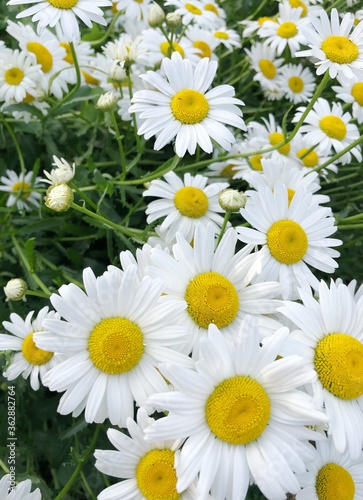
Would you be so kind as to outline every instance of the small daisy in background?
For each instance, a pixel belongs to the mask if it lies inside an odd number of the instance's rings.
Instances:
[[[280,68],[280,76],[281,74],[280,82],[287,99],[295,104],[309,101],[314,93],[316,86],[314,76],[308,68],[302,66],[302,64],[288,64]]]
[[[46,351],[37,347],[34,341],[34,333],[44,331],[43,322],[46,319],[61,317],[46,306],[40,310],[33,320],[34,311],[29,312],[24,321],[16,312],[10,315],[10,321],[3,321],[3,327],[11,334],[0,334],[0,351],[13,351],[14,354],[5,370],[3,374],[8,380],[13,380],[21,375],[25,379],[30,378],[30,384],[33,390],[37,391],[39,388],[47,371],[56,365],[59,360],[53,351]]]
[[[272,90],[277,89],[280,85],[280,79],[279,79],[281,67],[285,59],[276,57],[276,51],[264,43],[258,42],[256,44],[250,47],[250,49],[244,49],[249,58],[252,67],[256,73],[253,78],[253,80],[258,81],[263,89],[267,87]]]
[[[190,24],[202,27],[203,28],[211,28],[219,24],[219,19],[217,14],[212,10],[206,10],[202,2],[198,0],[188,1],[190,0],[166,0],[164,5],[176,7],[174,12],[182,17],[182,23],[185,25],[190,25]]]
[[[241,48],[242,44],[241,42],[241,38],[237,31],[232,29],[229,29],[225,26],[220,26],[217,30],[212,31],[213,37],[217,39],[219,45],[223,45],[225,47],[229,50],[234,50],[234,48]]]
[[[245,105],[242,101],[234,97],[235,93],[234,88],[229,85],[221,85],[208,90],[216,74],[217,68],[217,62],[203,57],[194,70],[190,61],[182,58],[178,52],[174,52],[170,59],[164,58],[162,65],[162,71],[166,74],[166,79],[156,72],[150,71],[139,76],[155,90],[143,90],[135,92],[131,102],[130,113],[137,113],[142,123],[138,131],[138,135],[144,135],[146,140],[156,135],[154,150],[160,150],[175,138],[175,150],[178,157],[183,157],[188,150],[190,155],[194,153],[198,144],[204,152],[211,153],[213,149],[212,139],[224,149],[229,150],[236,139],[226,125],[233,126],[243,130],[245,126],[242,116],[242,112],[237,106]]]
[[[185,35],[192,45],[192,46],[196,51],[196,55],[198,58],[198,60],[205,57],[211,60],[218,60],[215,51],[219,44],[217,40],[210,31],[204,29],[196,26],[191,26],[186,29]]]
[[[302,489],[296,496],[296,500],[319,500],[323,499],[340,500],[363,500],[363,472],[362,468],[363,458],[363,452],[353,461],[349,452],[338,453],[335,448],[332,439],[322,441],[317,441],[316,446],[317,453],[314,460],[307,464],[307,472],[296,476]]]
[[[151,182],[149,187],[142,195],[146,197],[153,196],[151,197],[161,198],[150,202],[146,210],[147,220],[149,224],[161,218],[165,218],[160,227],[161,232],[166,232],[165,236],[168,241],[172,241],[175,237],[176,232],[180,232],[190,243],[193,239],[196,227],[208,223],[212,223],[216,233],[218,233],[223,223],[223,217],[219,214],[224,212],[220,206],[218,200],[218,196],[221,191],[230,185],[225,182],[216,182],[210,183],[208,178],[199,174],[193,176],[189,173],[184,174],[183,180],[172,171],[164,175],[164,180],[157,179]]]
[[[179,439],[171,441],[166,440],[150,443],[146,441],[144,432],[155,420],[149,417],[144,408],[140,408],[137,413],[136,422],[131,418],[127,419],[126,426],[130,437],[115,429],[109,429],[106,434],[117,451],[97,449],[94,454],[96,460],[95,467],[102,473],[119,478],[124,480],[107,488],[97,495],[98,500],[118,500],[122,498],[143,499],[155,499],[166,500],[170,499],[198,500],[196,489],[193,484],[180,493],[176,488],[178,478],[176,466],[180,453],[179,449],[183,441]]]
[[[6,170],[6,176],[1,176],[0,179],[0,191],[9,193],[6,203],[7,208],[15,205],[19,212],[30,210],[34,207],[39,207],[40,205],[41,194],[39,192],[32,190],[35,188],[40,188],[41,177],[37,177],[33,179],[33,171],[26,172],[28,173],[18,175],[12,170]]]
[[[119,1],[115,1],[113,2],[117,11],[124,11],[125,17],[131,21],[146,21],[148,18],[148,14],[150,9],[153,4],[152,0],[121,0]]]
[[[313,56],[316,66],[318,66],[316,73],[320,75],[328,71],[331,78],[335,78],[338,75],[350,79],[354,75],[363,80],[363,22],[361,22],[352,30],[354,23],[354,18],[350,13],[346,13],[341,21],[337,9],[333,8],[329,19],[327,12],[323,9],[310,13],[308,17],[311,22],[301,27],[301,31],[305,35],[306,43],[311,49],[305,50],[295,53],[295,57],[306,57]]]
[[[332,86],[332,88],[336,93],[336,97],[340,99],[345,103],[352,104],[352,116],[356,119],[358,124],[363,124],[363,79],[360,80],[356,77],[349,80],[343,79],[340,86]],[[337,81],[340,83],[339,76]]]
[[[14,5],[35,4],[16,15],[17,19],[32,16],[32,22],[38,22],[37,29],[38,34],[41,34],[44,29],[48,26],[53,27],[59,23],[65,36],[69,42],[80,39],[80,31],[77,18],[81,19],[88,28],[92,28],[92,21],[106,27],[107,23],[103,16],[103,11],[98,7],[112,7],[112,2],[108,0],[16,0],[10,0],[6,5]]]
[[[42,73],[40,64],[35,64],[34,58],[27,53],[18,49],[12,50],[0,51],[0,101],[7,103],[14,101],[18,103],[23,101],[28,95],[35,96]]]
[[[151,396],[148,403],[168,412],[167,416],[157,420],[145,430],[147,441],[151,443],[160,439],[186,438],[177,467],[177,491],[182,491],[192,483],[199,473],[198,498],[206,498],[209,492],[216,499],[244,499],[251,481],[255,483],[267,498],[284,498],[287,492],[296,493],[301,489],[294,473],[306,472],[306,463],[315,458],[314,450],[308,440],[319,438],[318,434],[305,426],[323,423],[327,420],[323,413],[315,409],[313,399],[298,388],[303,384],[311,384],[316,376],[314,370],[307,368],[302,357],[290,356],[278,359],[281,348],[289,333],[287,328],[282,327],[273,334],[273,341],[261,346],[257,321],[247,316],[241,325],[238,340],[234,343],[227,340],[215,325],[210,325],[207,336],[201,339],[201,356],[194,366],[194,370],[176,366],[172,363],[161,366],[162,373],[175,386],[175,391]]]
[[[11,474],[5,474],[0,481],[0,496],[1,500],[42,500],[41,492],[38,487],[31,493],[32,483],[30,479],[25,480],[20,482],[14,487],[9,488],[11,481]]]
[[[332,153],[324,153],[318,143],[312,144],[310,139],[306,140],[306,136],[297,133],[293,141],[292,146],[293,158],[299,168],[303,170],[304,174],[307,174],[316,168],[331,160]],[[329,173],[336,173],[338,169],[337,165],[333,162],[319,172],[321,176],[326,177]]]

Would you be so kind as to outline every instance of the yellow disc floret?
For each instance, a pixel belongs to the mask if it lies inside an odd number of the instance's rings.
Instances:
[[[187,310],[191,317],[198,326],[207,329],[210,323],[214,323],[219,329],[228,325],[235,319],[239,309],[239,300],[237,292],[234,286],[228,279],[216,272],[206,272],[198,275],[192,279],[187,287],[185,295],[185,299],[188,305]]]
[[[23,71],[19,68],[17,67],[13,67],[6,70],[4,77],[6,83],[10,85],[19,85],[19,83],[23,80],[24,76],[24,75]]]
[[[193,14],[196,15],[201,15],[203,11],[196,6],[190,3],[186,3],[184,6],[186,10],[187,10]]]
[[[342,36],[333,35],[328,37],[323,41],[321,45],[321,49],[325,54],[327,58],[333,62],[340,64],[347,64],[351,63],[356,60],[359,54],[358,46],[353,42],[346,37]]]
[[[19,181],[20,182],[16,182],[12,187],[12,191],[15,192],[24,191],[28,191],[30,190],[30,186],[29,184],[25,182]],[[30,196],[30,192],[23,192],[21,196],[23,197],[21,198],[27,198]]]
[[[89,336],[88,345],[90,358],[94,365],[100,370],[109,374],[118,374],[130,371],[138,364],[144,352],[143,335],[139,327],[133,322],[126,318],[118,317],[102,319],[94,328]]]
[[[48,0],[49,3],[54,7],[61,9],[72,9],[78,2],[78,0]]]
[[[263,169],[263,167],[261,161],[263,157],[262,155],[255,155],[251,157],[250,156],[249,161],[253,169],[258,171],[262,171]]]
[[[204,10],[212,12],[218,16],[218,11],[217,7],[214,4],[208,3],[204,5]]]
[[[299,262],[304,256],[308,247],[308,240],[304,229],[296,222],[292,220],[280,220],[271,225],[267,233],[267,245],[272,256],[278,261],[285,264],[293,264]]]
[[[346,469],[339,465],[334,463],[328,463],[320,469],[317,475],[315,485],[317,496],[319,500],[354,500],[355,488],[355,483],[350,473]]]
[[[285,139],[283,134],[279,132],[273,132],[269,134],[269,139],[271,146],[275,146],[284,141],[284,139]],[[280,153],[284,155],[288,155],[290,151],[290,144],[288,143],[284,145],[277,149]]]
[[[221,31],[215,31],[213,34],[216,38],[224,40],[228,40],[229,38],[229,37],[228,33]]]
[[[176,488],[177,478],[176,471],[174,467],[174,452],[169,449],[155,449],[150,451],[141,458],[136,468],[136,479],[138,488],[145,499],[150,500],[176,500],[180,498],[181,494],[177,492]]]
[[[42,365],[48,362],[53,356],[53,352],[49,352],[41,349],[37,347],[33,339],[34,331],[26,336],[22,344],[22,353],[24,357],[30,364],[35,365]]]
[[[201,53],[197,54],[199,57],[204,58],[205,57],[210,58],[212,54],[212,52],[211,48],[205,41],[201,40],[198,40],[193,43],[193,47],[199,50],[200,52]]]
[[[37,59],[37,63],[41,65],[42,71],[45,73],[49,72],[53,66],[53,59],[52,55],[49,51],[43,44],[36,42],[28,42],[27,47],[28,51],[34,53]]]
[[[191,89],[184,89],[174,95],[171,101],[171,109],[173,114],[176,119],[185,124],[193,124],[201,122],[207,115],[209,110],[209,102],[201,92]]]
[[[288,204],[289,206],[295,194],[295,190],[294,190],[290,188],[288,188]]]
[[[300,158],[304,165],[304,166],[312,168],[313,167],[317,166],[319,159],[319,157],[317,153],[313,150],[309,151],[309,148],[301,148],[297,153],[297,157]]]
[[[61,42],[60,45],[60,46],[64,48],[66,52],[66,56],[62,59],[64,60],[70,64],[73,65],[74,63],[73,57],[71,51],[69,43],[65,42]]]
[[[228,443],[236,445],[242,445],[247,444],[257,439],[264,431],[268,423],[270,416],[270,401],[266,392],[260,384],[255,380],[247,376],[236,376],[225,380],[217,386],[208,398],[205,409],[207,422],[211,430],[217,438]]]
[[[172,49],[170,43],[167,41],[165,41],[161,43],[160,48],[161,51],[165,57],[169,57],[173,52],[178,52],[181,56],[183,59],[185,55],[183,48],[177,42],[173,41],[172,44]]]
[[[298,31],[297,25],[292,22],[288,21],[281,24],[280,25],[277,30],[277,35],[281,37],[282,38],[291,38],[297,35]]]
[[[175,195],[174,200],[175,207],[178,209],[181,214],[187,217],[194,218],[199,218],[203,216],[207,211],[209,207],[209,202],[207,196],[202,189],[192,186],[185,186],[178,190]]]
[[[304,88],[304,83],[303,79],[297,76],[292,76],[294,77],[290,77],[288,81],[288,85],[291,91],[295,93],[301,93]]]
[[[307,6],[300,0],[289,0],[290,5],[294,8],[298,8],[301,7],[302,9],[302,13],[301,11],[300,17],[305,17],[307,13]]]
[[[345,138],[347,130],[344,121],[340,118],[334,115],[327,115],[320,120],[319,125],[321,129],[328,137],[336,139],[341,141]]]
[[[333,333],[323,337],[316,347],[314,359],[315,369],[324,388],[339,398],[346,400],[356,399],[363,395],[363,344],[353,337],[347,334],[341,333]]]
[[[269,79],[273,79],[275,77],[276,73],[276,68],[274,64],[271,60],[265,59],[261,59],[258,64],[261,71],[264,76]]]
[[[360,82],[356,83],[352,86],[351,93],[357,103],[361,106],[363,106],[363,82]]]

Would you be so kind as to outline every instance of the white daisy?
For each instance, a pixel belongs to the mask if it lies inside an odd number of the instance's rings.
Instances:
[[[333,149],[337,154],[361,136],[356,125],[350,122],[352,118],[350,112],[344,112],[342,105],[336,102],[331,103],[327,100],[320,97],[315,103],[312,109],[308,114],[299,130],[312,145],[318,144],[323,153],[328,154]],[[362,156],[360,146],[356,146],[340,157],[338,162],[344,164],[350,163],[353,155],[358,161],[362,161]],[[300,118],[306,107],[299,107],[291,122],[297,122]]]
[[[238,21],[238,24],[245,26],[243,30],[243,36],[244,38],[248,38],[260,29],[263,24],[267,21],[277,22],[275,18],[266,16],[262,16],[255,20],[244,20]]]
[[[191,26],[186,29],[185,35],[191,43],[194,49],[196,49],[196,53],[199,58],[207,57],[211,60],[216,60],[218,59],[215,53],[216,48],[219,44],[217,40],[213,35],[211,31],[195,26]]]
[[[203,6],[203,10],[208,12],[212,12],[217,16],[217,20],[215,22],[219,27],[225,24],[225,20],[227,15],[224,9],[214,0],[201,0]]]
[[[219,44],[223,45],[225,47],[229,50],[234,50],[234,47],[241,48],[242,44],[241,42],[241,38],[237,31],[232,29],[229,29],[225,26],[221,26],[216,30],[212,31],[214,38],[216,38]]]
[[[324,441],[320,441],[316,443],[316,447],[317,451],[315,460],[307,464],[308,472],[296,476],[302,488],[302,490],[296,494],[296,500],[318,500],[322,499],[331,500],[363,500],[363,471],[362,467],[363,459],[363,454],[362,452],[356,460],[351,459],[349,452],[341,453],[337,453],[334,447],[331,439]]]
[[[31,493],[32,483],[30,479],[25,480],[18,483],[14,487],[12,484],[11,474],[5,474],[0,481],[0,498],[3,500],[41,500],[41,493],[38,487]]]
[[[1,51],[0,56],[0,100],[8,103],[14,100],[21,103],[27,94],[35,96],[41,74],[41,68],[39,64],[35,64],[34,58],[25,52],[17,49],[13,51],[11,50]]]
[[[14,5],[35,4],[16,15],[17,19],[32,16],[32,22],[38,22],[37,29],[38,35],[42,32],[46,26],[54,27],[59,22],[62,30],[68,41],[78,40],[80,37],[80,31],[77,18],[81,19],[88,28],[92,28],[92,21],[105,26],[107,24],[103,16],[103,11],[98,7],[111,7],[113,3],[109,0],[10,0],[6,5]]]
[[[35,110],[29,111],[21,111],[14,109],[10,108],[10,111],[8,108],[15,104],[18,104],[16,100],[10,100],[2,104],[0,111],[4,113],[8,113],[12,115],[16,120],[22,120],[26,123],[29,123],[33,118],[34,120],[34,115],[41,116],[41,115],[46,116],[51,105],[45,101],[44,102],[45,92],[39,88],[34,95],[27,93],[25,97],[21,102],[29,105]],[[39,110],[40,114],[36,111]]]
[[[264,22],[257,32],[260,37],[265,39],[265,43],[272,47],[278,55],[281,55],[285,48],[288,47],[292,56],[300,47],[302,45],[306,44],[306,40],[301,30],[302,26],[307,23],[307,19],[300,16],[302,10],[301,7],[296,9],[291,7],[291,5],[287,2],[279,3],[279,15],[276,22],[268,21]]]
[[[117,11],[124,11],[125,15],[129,20],[141,22],[139,21],[147,21],[148,15],[149,10],[152,5],[152,0],[120,0],[115,3]]]
[[[318,143],[312,144],[310,139],[306,140],[306,136],[297,133],[292,144],[292,152],[294,160],[299,168],[307,175],[313,169],[331,160],[331,154],[323,154],[320,146]],[[318,173],[323,176],[330,172],[337,172],[338,168],[335,163],[332,162],[325,168]]]
[[[72,164],[72,166],[63,158],[59,158],[53,154],[53,161],[52,165],[56,167],[52,169],[50,173],[46,171],[43,171],[47,179],[43,179],[42,181],[52,185],[57,185],[57,184],[70,182],[73,178],[75,174],[75,163]]]
[[[181,16],[182,16],[182,21],[184,25],[190,25],[191,23],[197,25],[201,27],[211,27],[216,26],[220,22],[217,14],[212,10],[206,10],[202,2],[198,0],[166,0],[164,4],[166,6],[172,6],[176,7],[175,12]]]
[[[30,384],[33,390],[38,390],[45,375],[59,360],[52,350],[50,351],[39,349],[34,342],[34,334],[44,330],[43,323],[44,319],[57,318],[60,316],[46,306],[40,310],[35,319],[32,319],[35,311],[30,311],[24,321],[17,313],[11,313],[10,318],[10,322],[4,321],[3,326],[12,335],[6,334],[0,334],[0,351],[14,351],[14,355],[10,363],[3,374],[8,380],[13,380],[21,375],[26,380],[30,375]]]
[[[291,338],[293,343],[291,346],[297,354],[304,356],[308,364],[316,370],[318,378],[313,387],[315,398],[320,406],[324,406],[329,419],[328,435],[330,435],[338,452],[343,453],[347,450],[351,458],[355,459],[361,454],[363,445],[363,299],[359,298],[356,302],[350,289],[342,283],[336,284],[331,280],[330,289],[322,280],[318,287],[319,301],[315,300],[310,293],[300,292],[301,304],[287,302],[278,310],[293,322],[299,330],[294,331]]]
[[[340,20],[338,11],[334,8],[329,19],[327,12],[323,9],[310,13],[309,16],[310,23],[301,27],[301,31],[305,36],[307,41],[306,43],[311,49],[295,53],[296,57],[302,56],[303,57],[311,56],[316,59],[315,65],[317,65],[317,75],[329,72],[330,77],[334,78],[339,74],[343,75],[347,78],[352,78],[355,74],[359,79],[363,79],[363,22],[360,22],[351,33],[354,22],[354,18],[350,13],[346,13],[341,21]]]
[[[280,68],[284,61],[284,58],[276,58],[276,51],[264,43],[258,42],[254,45],[252,45],[250,49],[245,49],[251,64],[256,73],[253,78],[254,80],[259,81],[262,87],[267,87],[273,90],[279,86],[279,82]]]
[[[32,206],[38,207],[40,205],[39,201],[41,198],[41,194],[36,191],[33,191],[32,188],[37,188],[41,186],[38,183],[42,180],[37,177],[33,180],[33,171],[18,175],[13,170],[6,170],[7,176],[0,177],[0,182],[4,185],[0,185],[0,191],[2,191],[10,193],[6,202],[6,206],[9,207],[15,205],[19,211],[27,210],[31,210]]]
[[[154,422],[153,418],[149,418],[144,408],[140,408],[137,413],[137,422],[129,418],[126,425],[130,437],[115,429],[109,429],[106,435],[117,450],[96,450],[94,454],[96,460],[95,467],[101,472],[124,480],[107,488],[97,495],[98,500],[119,500],[126,497],[135,500],[151,499],[166,500],[173,499],[198,500],[194,484],[183,491],[181,495],[175,490],[178,477],[175,466],[180,454],[179,448],[183,441],[179,440],[169,441],[163,440],[153,443],[148,443],[145,439],[144,430]]]
[[[270,500],[285,498],[286,492],[297,493],[300,487],[293,472],[305,472],[305,463],[314,457],[313,449],[308,441],[318,434],[304,426],[324,422],[326,418],[324,414],[314,408],[313,399],[297,388],[303,384],[313,382],[316,376],[315,372],[306,368],[303,358],[296,356],[288,356],[275,360],[288,334],[288,329],[283,327],[274,333],[272,342],[261,347],[257,323],[249,316],[242,323],[237,343],[229,342],[214,325],[210,326],[208,336],[201,339],[201,359],[195,363],[195,371],[170,364],[161,367],[162,372],[177,390],[164,394],[155,394],[150,399],[150,403],[168,412],[168,416],[155,421],[145,432],[147,440],[187,438],[181,451],[177,472],[178,476],[177,490],[181,491],[190,484],[199,472],[198,497],[204,499],[210,490],[213,499],[240,500],[245,498],[251,479]]]
[[[341,240],[329,238],[338,228],[334,225],[334,218],[331,214],[331,209],[316,205],[312,193],[308,193],[302,188],[297,189],[289,205],[287,186],[276,182],[273,194],[270,188],[261,187],[255,192],[250,195],[245,206],[241,211],[242,216],[253,228],[237,227],[240,240],[247,244],[252,248],[256,245],[260,245],[261,249],[255,253],[255,265],[258,271],[255,281],[276,280],[281,284],[284,298],[297,298],[297,286],[309,291],[311,287],[318,290],[319,282],[306,264],[327,273],[332,273],[339,266],[334,259],[341,254],[330,247],[341,245]]]
[[[102,422],[107,418],[115,425],[124,426],[128,417],[134,417],[134,401],[141,407],[151,393],[167,389],[167,385],[157,368],[160,362],[170,359],[178,360],[181,355],[172,349],[174,345],[189,344],[189,338],[184,328],[178,325],[179,317],[186,304],[166,300],[161,295],[164,285],[159,279],[139,282],[136,266],[130,266],[124,273],[111,265],[101,277],[96,278],[89,267],[83,273],[85,292],[73,284],[61,286],[59,294],[53,294],[49,300],[65,320],[48,319],[43,323],[48,332],[35,334],[35,341],[40,348],[56,350],[61,353],[70,353],[69,358],[47,373],[44,382],[52,391],[65,392],[60,401],[58,408],[59,413],[77,416],[84,410],[86,422]]]
[[[160,276],[166,284],[164,292],[171,299],[187,302],[187,309],[183,311],[183,323],[191,334],[192,340],[191,349],[195,358],[199,356],[199,347],[200,339],[205,336],[210,323],[215,323],[225,336],[237,338],[241,321],[247,314],[253,314],[259,318],[261,326],[268,328],[270,324],[268,319],[261,316],[274,312],[280,301],[275,298],[280,295],[280,288],[278,283],[270,282],[254,285],[249,284],[253,275],[250,271],[251,259],[249,255],[249,249],[242,249],[236,253],[237,236],[235,230],[231,228],[224,234],[216,249],[213,227],[209,225],[205,227],[197,226],[192,247],[181,235],[177,233],[177,244],[172,247],[173,256],[169,255],[157,248],[151,250],[152,267],[147,269],[147,273],[152,276]]]
[[[169,57],[171,48],[170,46],[170,42],[160,28],[148,29],[143,31],[141,35],[142,41],[142,45],[147,51],[145,56],[148,61],[148,66],[152,67],[161,63],[164,57]],[[199,61],[199,57],[197,55],[197,49],[193,48],[191,42],[185,36],[181,36],[177,41],[173,40],[172,43],[173,51],[179,52],[182,57],[189,59],[195,64]]]
[[[229,186],[227,182],[208,183],[209,179],[199,174],[192,176],[188,173],[184,174],[183,180],[178,177],[174,172],[170,172],[164,175],[164,180],[155,180],[151,182],[149,188],[143,192],[143,196],[149,196],[156,197],[161,199],[150,202],[146,210],[147,218],[147,223],[151,223],[161,218],[165,218],[161,225],[160,229],[162,232],[167,231],[165,236],[168,241],[172,240],[178,231],[190,242],[192,241],[196,227],[211,222],[213,225],[215,233],[218,233],[223,223],[223,218],[219,213],[223,211],[218,202],[218,196],[221,191]]]
[[[233,135],[224,124],[245,129],[242,112],[236,105],[243,105],[242,101],[233,97],[235,93],[234,88],[229,85],[218,86],[208,91],[217,70],[217,63],[204,58],[200,61],[194,70],[189,60],[183,60],[179,52],[174,52],[170,59],[164,58],[161,69],[166,73],[167,80],[155,72],[151,71],[139,76],[155,90],[144,90],[135,92],[131,102],[130,113],[140,113],[140,118],[143,122],[137,133],[148,139],[153,136],[157,136],[154,146],[155,150],[160,150],[176,136],[175,149],[178,156],[183,157],[188,149],[189,154],[195,154],[197,143],[206,153],[211,153],[213,149],[211,138],[223,148],[229,150],[235,139]]]
[[[129,34],[122,33],[119,38],[108,42],[102,49],[104,54],[110,59],[119,65],[119,66],[128,68],[135,63],[145,63],[145,57],[146,49],[142,47],[142,38],[140,37],[132,38]]]
[[[363,80],[359,80],[356,76],[348,80],[346,78],[340,86],[332,86],[332,88],[336,93],[336,97],[340,99],[345,103],[349,103],[352,104],[352,116],[356,119],[358,124],[363,124]]]
[[[308,68],[302,66],[302,64],[294,65],[296,64],[287,64],[280,69],[281,83],[286,98],[295,104],[303,102],[310,101],[316,86],[314,76]]]

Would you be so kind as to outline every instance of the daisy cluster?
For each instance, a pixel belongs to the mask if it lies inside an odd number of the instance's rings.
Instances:
[[[8,473],[0,480],[0,497],[9,499],[67,498],[97,498],[101,500],[241,500],[253,497],[282,500],[292,495],[298,500],[363,500],[363,287],[344,258],[345,246],[361,245],[361,127],[363,120],[363,12],[353,0],[338,11],[315,0],[288,0],[257,4],[249,15],[215,0],[25,0],[9,0],[5,42],[0,43],[1,146],[6,154],[0,162],[1,258],[7,267],[0,274],[6,280],[0,349],[4,354],[3,378],[11,384],[34,391],[40,408],[44,404],[46,432],[71,416],[75,422],[61,434],[64,440],[97,423],[95,435],[81,457],[78,436],[72,454],[77,468],[68,481],[58,480],[54,457],[40,489],[31,492],[30,479],[11,487]],[[56,414],[47,413],[47,400],[56,400]],[[81,471],[88,458],[93,457],[92,472]],[[35,471],[40,476],[45,460],[43,455]],[[335,274],[342,259],[345,273]],[[8,167],[10,157],[21,169]]]

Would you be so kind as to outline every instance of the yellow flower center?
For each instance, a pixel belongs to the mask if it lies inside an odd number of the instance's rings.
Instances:
[[[14,192],[23,191],[28,191],[30,190],[30,186],[29,184],[25,182],[19,181],[20,182],[16,182],[12,187],[12,191]],[[30,192],[23,192],[22,195],[23,198],[27,198],[30,196]]]
[[[143,0],[133,0],[137,2],[135,3],[143,3]]]
[[[339,465],[334,463],[329,463],[322,467],[317,474],[315,486],[318,499],[321,500],[353,500],[355,491],[355,483],[350,473],[346,469]]]
[[[333,62],[341,64],[348,64],[356,60],[359,54],[358,46],[347,38],[343,36],[332,35],[328,37],[322,42],[321,49],[329,59]]]
[[[24,75],[23,71],[19,68],[15,67],[12,67],[5,72],[5,80],[7,84],[12,85],[18,85],[23,79]]]
[[[26,91],[26,95],[22,101],[22,102],[27,103],[32,103],[35,99],[35,97],[30,94],[27,92]]]
[[[161,51],[165,57],[169,57],[172,51],[173,52],[178,52],[181,56],[183,59],[185,55],[183,48],[178,43],[173,41],[172,44],[173,49],[171,50],[170,43],[167,41],[165,41],[161,43],[160,48]]]
[[[314,361],[316,370],[320,381],[325,389],[341,399],[347,400],[359,398],[363,393],[363,344],[353,337],[347,334],[341,333],[333,333],[325,336],[316,347]]]
[[[210,58],[212,51],[209,45],[205,42],[201,40],[198,40],[193,43],[193,47],[198,49],[200,52],[201,53],[197,54],[199,57],[204,58],[205,57]]]
[[[281,24],[280,25],[277,30],[277,34],[282,38],[290,38],[296,36],[298,32],[297,26],[292,22],[287,21]]]
[[[72,65],[74,64],[73,56],[72,55],[70,48],[69,43],[65,42],[61,42],[60,45],[62,47],[66,50],[66,55],[63,60],[67,62]]]
[[[208,198],[204,191],[199,188],[191,186],[185,186],[177,191],[174,198],[174,204],[181,214],[187,217],[194,218],[199,218],[203,216],[208,210],[209,204]]]
[[[342,140],[345,138],[347,130],[344,121],[340,118],[333,115],[329,115],[324,117],[320,120],[319,125],[321,129],[328,137],[333,138],[338,140]]]
[[[33,339],[34,331],[26,336],[22,344],[22,353],[27,362],[34,365],[41,365],[47,363],[52,358],[54,353],[43,350],[37,347]]]
[[[143,335],[139,327],[135,323],[125,318],[115,317],[101,320],[94,328],[89,336],[88,345],[91,360],[98,369],[109,374],[118,374],[127,372],[134,368],[140,360],[144,352]]]
[[[234,167],[237,165],[230,163],[226,165],[220,173],[221,175],[225,177],[229,177],[233,176],[235,172]]]
[[[61,9],[72,9],[78,2],[78,0],[48,0],[48,1],[53,7]]]
[[[318,154],[313,150],[309,152],[309,148],[301,148],[297,153],[297,157],[300,158],[304,165],[305,166],[310,168],[314,167],[318,164],[319,158]]]
[[[352,87],[351,93],[354,98],[359,105],[362,106],[363,106],[363,82],[357,82],[359,83],[355,83]]]
[[[214,4],[208,3],[205,5],[204,6],[204,10],[213,12],[214,13],[218,16],[218,11],[217,7]]]
[[[262,73],[265,77],[269,79],[273,79],[275,77],[276,73],[276,68],[272,61],[271,61],[267,59],[261,59],[259,62],[259,67]]]
[[[187,287],[185,295],[185,299],[187,303],[187,310],[193,320],[198,326],[207,329],[210,323],[214,323],[219,329],[228,325],[235,319],[239,309],[239,298],[236,290],[234,286],[228,279],[216,272],[206,272],[198,275],[191,280]]]
[[[272,256],[279,262],[287,264],[293,264],[299,262],[304,256],[308,247],[308,240],[305,232],[301,226],[297,222],[290,220],[280,220],[271,225],[267,233],[267,245]]]
[[[145,499],[150,500],[177,500],[182,495],[176,491],[177,478],[176,471],[174,467],[174,452],[169,449],[154,449],[145,454],[140,460],[136,468],[136,479],[139,490]]]
[[[287,189],[288,193],[288,204],[289,206],[295,194],[295,190],[294,190],[290,188]]]
[[[211,430],[220,440],[236,445],[243,445],[251,442],[257,439],[264,431],[268,423],[270,416],[270,401],[268,396],[262,386],[255,380],[247,376],[235,376],[225,380],[217,386],[208,398],[205,409],[207,422]]]
[[[42,71],[45,73],[49,72],[53,66],[53,59],[52,55],[49,51],[44,45],[37,42],[28,42],[27,47],[28,51],[34,53],[37,59],[37,63],[41,65]]]
[[[269,139],[271,146],[275,146],[284,141],[284,139],[285,139],[283,134],[279,132],[273,132],[269,134]],[[277,149],[280,153],[284,155],[288,155],[290,151],[290,144],[288,143],[284,145]]]
[[[81,72],[85,79],[85,82],[90,85],[97,85],[99,84],[99,80],[94,77],[90,74],[85,71],[81,70]]]
[[[190,12],[195,15],[201,15],[203,11],[196,6],[190,3],[186,3],[184,7]]]
[[[295,93],[301,93],[304,88],[304,82],[302,78],[295,76],[289,78],[288,83],[289,88]]]
[[[209,110],[209,104],[203,93],[192,89],[184,89],[174,95],[171,101],[171,109],[175,118],[181,122],[187,124],[192,124],[201,122],[207,115]]]
[[[261,161],[263,157],[262,155],[255,155],[251,157],[250,156],[249,160],[253,169],[257,171],[262,171],[263,169]]]
[[[229,38],[229,37],[228,33],[220,31],[215,31],[214,33],[214,37],[219,38],[217,39],[221,39],[228,40]]]
[[[305,4],[300,0],[289,0],[290,5],[294,8],[298,8],[301,7],[302,9],[301,16],[299,17],[305,17],[307,13],[307,8]]]
[[[257,22],[261,27],[264,23],[264,22],[268,21],[277,22],[276,19],[266,16],[263,16],[258,18]]]

